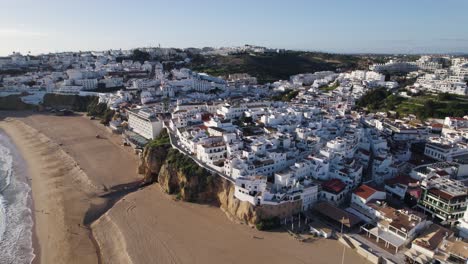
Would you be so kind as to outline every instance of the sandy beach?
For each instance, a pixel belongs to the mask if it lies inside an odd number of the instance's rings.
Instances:
[[[10,137],[26,161],[31,181],[35,223],[34,229],[37,240],[35,252],[38,256],[34,263],[98,263],[98,256],[96,247],[93,243],[90,230],[84,224],[86,217],[93,218],[93,214],[101,208],[105,209],[107,203],[105,199],[98,197],[104,191],[118,185],[136,181],[141,178],[136,174],[136,156],[129,151],[121,151],[116,136],[112,137],[105,131],[103,127],[80,116],[69,117],[68,118],[44,115],[29,115],[22,113],[13,118],[8,118],[0,122],[0,126]],[[102,134],[108,136],[103,139],[96,139],[95,134]]]
[[[83,216],[87,210],[95,188],[81,169],[77,166],[73,159],[64,152],[58,145],[42,134],[20,122],[16,121],[2,121],[0,126],[11,138],[26,160],[31,181],[32,192],[34,207],[34,217],[35,223],[34,228],[40,251],[35,250],[35,254],[39,256],[40,263],[97,263],[96,248],[89,239],[89,232],[82,224]]]
[[[101,247],[102,254],[106,257],[106,263],[257,263],[341,263],[343,251],[343,246],[336,241],[323,239],[309,243],[302,243],[295,240],[286,233],[274,232],[261,232],[244,225],[234,223],[228,220],[222,211],[213,207],[177,201],[171,197],[163,193],[158,185],[153,185],[143,190],[130,194],[120,201],[106,214],[93,224],[93,232]],[[345,263],[368,263],[351,249],[346,249],[345,258]]]
[[[81,116],[63,117],[37,114],[12,118],[0,122],[0,127],[6,131],[23,155],[28,165],[31,181],[35,211],[35,230],[40,248],[40,263],[98,263],[100,255],[102,263],[241,263],[248,263],[340,263],[344,247],[335,240],[324,240],[308,243],[300,243],[285,233],[259,231],[230,221],[219,208],[203,205],[175,201],[173,197],[164,194],[158,185],[153,185],[128,195],[118,201],[112,208],[91,225],[92,233],[99,248],[92,242],[90,229],[84,226],[84,219],[97,207],[103,207],[106,201],[98,196],[104,191],[118,185],[137,181],[141,178],[136,174],[137,158],[129,148],[120,146],[119,136],[111,136],[102,126]],[[350,249],[346,249],[345,263],[367,263],[364,259]],[[95,134],[105,135],[103,139],[96,139]]]

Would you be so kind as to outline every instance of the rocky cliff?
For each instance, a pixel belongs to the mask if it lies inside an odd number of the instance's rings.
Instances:
[[[156,182],[169,194],[175,195],[180,200],[191,202],[212,204],[220,207],[232,220],[239,221],[251,225],[255,225],[260,220],[259,213],[254,206],[247,202],[242,202],[234,197],[234,185],[230,182],[200,167],[192,160],[171,147],[164,138],[165,134],[157,139],[146,147],[141,158],[138,170],[139,173],[144,175],[146,183]]]
[[[37,108],[35,107],[37,106],[24,103],[21,99],[21,97],[27,95],[27,93],[24,93],[20,95],[11,95],[3,97],[0,97],[0,110],[33,110]]]

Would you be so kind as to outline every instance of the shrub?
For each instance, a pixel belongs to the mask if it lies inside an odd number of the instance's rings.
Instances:
[[[66,108],[75,111],[83,112],[87,111],[89,106],[93,104],[97,104],[99,98],[95,96],[84,96],[74,95],[52,94],[45,94],[43,101],[43,105],[47,107],[60,108]]]
[[[363,95],[356,103],[357,106],[362,107],[366,107],[370,110],[378,110],[381,105],[383,100],[387,98],[391,93],[386,90],[386,89],[382,88],[378,88],[370,91]]]
[[[279,94],[272,96],[271,100],[272,99],[274,101],[281,101],[288,102],[295,98],[299,93],[299,91],[295,90],[287,90]]]
[[[153,147],[166,146],[170,143],[169,135],[166,130],[162,130],[161,132],[156,138],[149,142],[147,146],[151,148]]]
[[[260,220],[256,225],[256,228],[259,230],[263,231],[275,229],[280,227],[281,226],[279,217],[274,217],[272,218]]]

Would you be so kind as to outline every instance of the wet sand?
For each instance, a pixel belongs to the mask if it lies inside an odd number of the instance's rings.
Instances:
[[[90,213],[90,207],[106,208],[107,201],[98,196],[105,190],[117,185],[137,181],[141,178],[136,173],[136,157],[129,148],[120,147],[120,137],[107,135],[102,126],[83,117],[60,117],[36,114],[0,124],[11,137],[27,161],[32,179],[33,198],[36,211],[36,233],[41,249],[41,263],[98,263],[98,254],[104,263],[266,263],[340,263],[344,247],[336,241],[323,239],[312,243],[300,243],[285,233],[260,232],[246,226],[231,222],[219,208],[176,201],[161,191],[158,185],[153,185],[128,195],[121,199],[112,208],[90,226],[99,250],[94,245],[88,229],[83,227],[85,216]],[[346,249],[345,263],[366,263],[366,261],[350,249]],[[95,139],[97,133],[106,135],[106,139]]]

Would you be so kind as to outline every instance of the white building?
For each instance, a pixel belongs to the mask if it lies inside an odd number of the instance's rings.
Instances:
[[[321,184],[321,189],[319,193],[319,200],[324,201],[326,201],[337,206],[341,205],[345,198],[347,193],[346,190],[346,186],[341,180],[337,179],[332,179],[330,180],[325,182]]]
[[[464,238],[468,238],[468,209],[467,209],[464,214],[464,217],[460,219],[459,218],[459,223],[458,227],[457,227],[460,232],[459,235]]]
[[[241,177],[236,179],[235,188],[235,194],[234,194],[236,198],[242,201],[246,201],[254,205],[260,205],[261,201],[261,194],[266,191],[267,185],[267,178],[264,176],[254,176],[252,177]]]
[[[223,137],[209,137],[204,139],[198,144],[196,148],[197,154],[197,158],[203,162],[207,164],[213,164],[217,162],[223,161],[225,159],[226,151],[226,144],[223,139]]]
[[[163,124],[161,120],[155,116],[155,115],[150,109],[146,108],[145,109],[129,110],[128,113],[128,125],[131,130],[136,133],[147,139],[153,139],[158,136],[163,128]]]
[[[468,116],[466,116],[462,118],[456,117],[446,117],[444,121],[444,125],[452,129],[468,128]]]
[[[373,208],[372,204],[386,200],[386,192],[377,190],[367,185],[362,185],[355,189],[352,195],[351,203],[351,207],[359,212],[369,219],[375,220],[379,216],[379,212]],[[366,218],[362,220],[367,220]]]
[[[468,145],[459,139],[452,140],[452,139],[442,137],[436,138],[431,136],[426,144],[424,152],[425,155],[439,161],[451,161],[457,158],[468,154]]]
[[[412,242],[411,249],[405,253],[406,260],[410,262],[418,259],[418,263],[441,263],[445,264],[454,263],[464,263],[468,257],[468,244],[461,240],[457,239],[452,231],[439,225],[432,224],[417,238]]]

